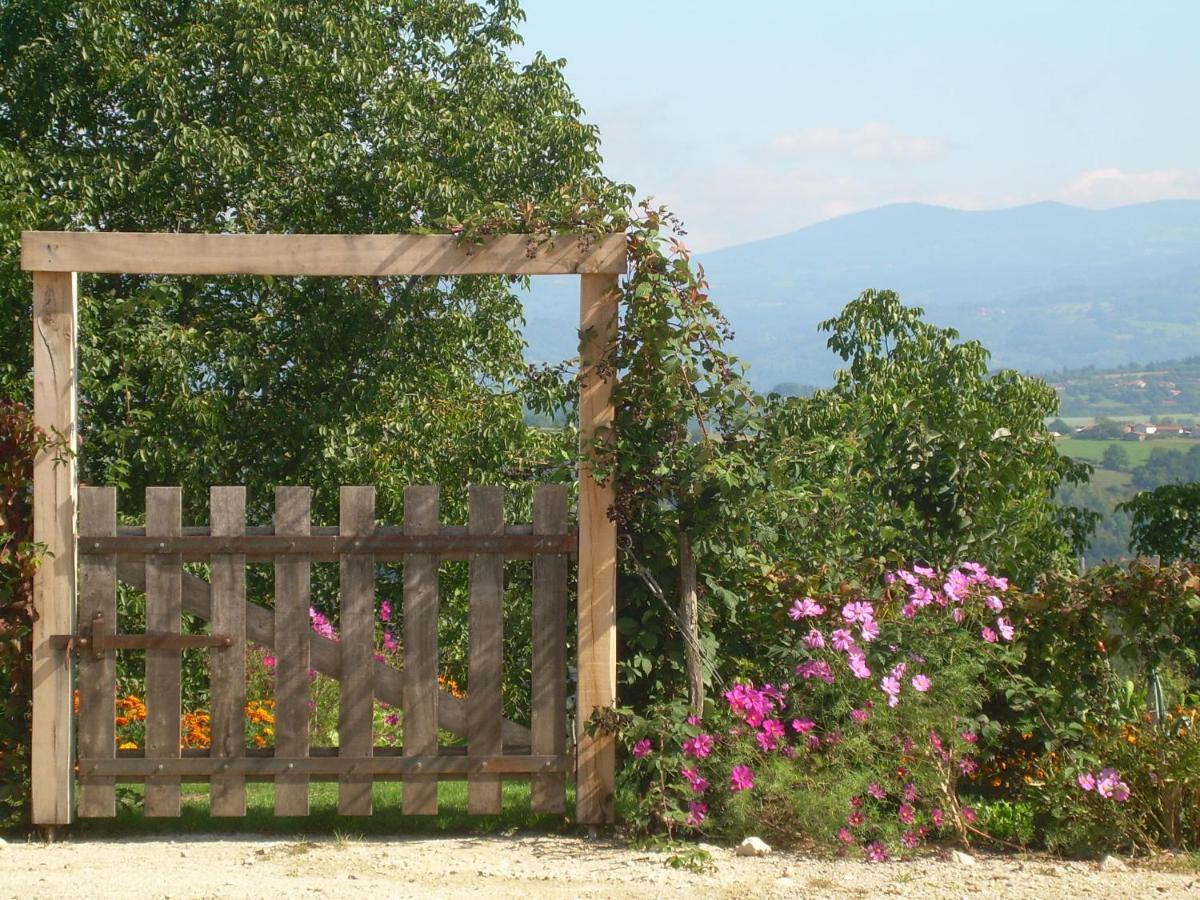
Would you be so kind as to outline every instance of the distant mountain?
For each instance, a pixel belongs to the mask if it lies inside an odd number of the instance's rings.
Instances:
[[[838,362],[815,327],[867,287],[896,289],[907,304],[925,306],[930,320],[958,328],[965,337],[979,339],[992,351],[994,365],[1039,372],[1065,367],[1116,366],[1140,360],[1190,357],[1200,351],[1200,200],[1160,201],[1100,211],[1047,202],[1003,210],[967,211],[917,204],[897,204],[829,220],[785,235],[701,255],[715,298],[737,332],[733,350],[749,363],[752,381],[762,390],[783,382],[829,384]],[[572,279],[537,280],[527,303],[528,335],[533,359],[559,359],[572,355],[577,313],[577,287]]]

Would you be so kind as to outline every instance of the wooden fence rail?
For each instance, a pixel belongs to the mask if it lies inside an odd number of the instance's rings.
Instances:
[[[310,488],[278,487],[273,528],[247,527],[244,487],[212,487],[209,528],[182,527],[180,488],[148,488],[145,529],[117,528],[115,488],[80,489],[80,634],[60,637],[58,646],[79,652],[81,683],[78,734],[79,816],[115,816],[115,784],[143,782],[146,816],[179,816],[182,782],[208,781],[213,816],[245,816],[247,781],[273,781],[276,815],[307,815],[310,781],[336,780],[339,814],[371,814],[373,782],[401,779],[405,813],[431,815],[438,812],[437,784],[444,778],[467,778],[470,814],[499,814],[502,778],[531,778],[534,812],[565,812],[565,776],[575,768],[566,741],[567,568],[576,536],[567,526],[567,489],[557,485],[535,487],[533,525],[504,525],[502,487],[470,487],[470,522],[465,528],[439,525],[439,488],[413,485],[405,490],[403,528],[377,527],[373,487],[341,487],[339,527],[312,527]],[[506,720],[502,716],[504,560],[533,559],[531,729]],[[457,557],[470,560],[468,694],[464,703],[438,685],[438,564]],[[181,649],[199,644],[209,648],[211,746],[202,754],[180,751]],[[276,659],[275,747],[267,752],[248,750],[245,722],[247,641],[273,648]],[[116,647],[146,649],[146,745],[144,751],[116,751]],[[378,563],[397,561],[403,565],[403,668],[398,671],[375,657],[375,582]],[[340,680],[337,748],[315,747],[310,744],[309,668]],[[339,561],[340,601],[337,641],[313,632],[310,617],[312,561]],[[117,635],[117,578],[146,592],[146,634]],[[373,746],[373,712],[377,699],[403,710],[403,748]],[[273,561],[275,574],[274,610],[246,601],[246,564],[251,561]],[[211,621],[210,636],[182,635],[184,610]],[[182,570],[185,560],[209,562],[210,582]],[[439,727],[466,739],[466,746],[439,746]]]

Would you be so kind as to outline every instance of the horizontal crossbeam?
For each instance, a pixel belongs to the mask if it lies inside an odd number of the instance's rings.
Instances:
[[[113,759],[79,759],[80,776],[144,778],[151,776],[175,776],[211,778],[216,775],[273,776],[286,774],[315,776],[370,775],[382,778],[395,778],[407,775],[455,775],[463,777],[471,774],[522,775],[564,773],[569,771],[569,757],[565,756],[387,756],[355,757],[321,756],[286,758],[237,757],[233,758],[197,757],[155,759],[120,757]]]
[[[573,554],[577,552],[577,535],[573,533],[558,535],[509,534],[499,535],[441,534],[413,535],[379,530],[375,534],[360,536],[320,535],[286,536],[251,534],[233,536],[189,535],[162,537],[139,535],[93,536],[80,535],[79,554],[137,557],[159,554],[180,554],[185,561],[202,561],[215,554],[242,554],[252,561],[272,561],[278,555],[303,555],[318,561],[336,561],[341,555],[370,554],[380,561],[398,561],[408,554],[435,554],[444,559],[466,559],[477,553],[499,553],[510,559],[527,559],[539,554]]]
[[[472,275],[618,274],[626,271],[626,240],[623,234],[586,235],[570,234],[547,238],[518,234],[496,235],[477,242],[450,235],[376,234],[352,235],[310,234],[202,234],[32,231],[22,233],[22,268],[28,271],[184,275],[359,276],[449,276]]]

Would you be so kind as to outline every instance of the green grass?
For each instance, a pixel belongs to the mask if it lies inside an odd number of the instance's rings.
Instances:
[[[118,787],[123,799],[115,819],[86,819],[71,828],[73,833],[86,837],[141,836],[197,833],[216,834],[276,834],[335,837],[378,835],[496,834],[522,830],[569,832],[576,828],[566,815],[533,814],[530,809],[530,787],[528,781],[504,781],[502,790],[503,812],[498,816],[468,816],[466,781],[446,781],[439,783],[439,814],[435,816],[406,816],[401,813],[402,786],[397,782],[377,782],[373,790],[374,814],[363,817],[342,817],[337,815],[337,783],[316,782],[310,786],[310,815],[306,817],[275,817],[273,813],[274,786],[255,782],[247,785],[247,815],[240,818],[215,818],[209,815],[208,785],[184,784],[180,818],[146,818],[142,813],[140,784]],[[567,785],[567,809],[574,809],[574,789]]]
[[[1100,468],[1096,468],[1091,477],[1091,483],[1099,489],[1126,494],[1131,492],[1132,473]]]
[[[1095,463],[1099,463],[1107,447],[1114,444],[1123,447],[1128,454],[1130,465],[1135,467],[1144,464],[1148,459],[1152,450],[1156,448],[1179,450],[1185,452],[1194,446],[1200,445],[1200,441],[1194,438],[1172,438],[1150,439],[1143,441],[1105,440],[1090,440],[1075,438],[1061,438],[1054,441],[1061,454],[1077,459]]]

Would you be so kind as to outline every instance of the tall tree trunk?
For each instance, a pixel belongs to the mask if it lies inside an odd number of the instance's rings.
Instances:
[[[684,638],[684,648],[687,671],[689,706],[693,714],[699,715],[703,712],[704,696],[704,683],[701,662],[697,586],[697,570],[690,540],[687,534],[681,531],[679,538],[680,571],[679,586],[679,622]]]

